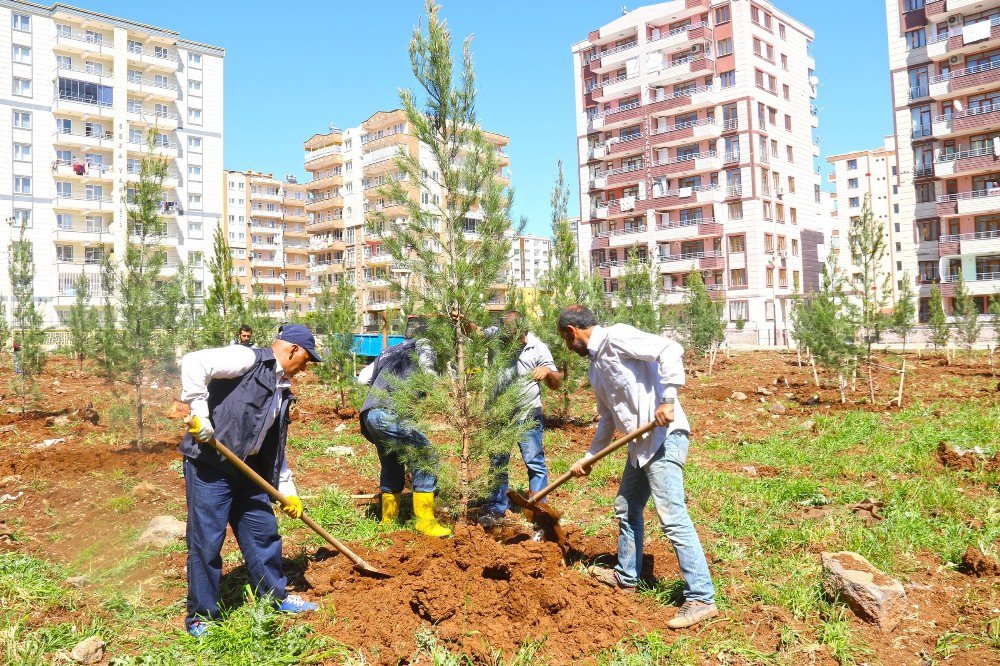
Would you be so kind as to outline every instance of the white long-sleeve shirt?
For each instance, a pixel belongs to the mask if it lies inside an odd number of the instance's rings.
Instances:
[[[588,455],[594,455],[610,443],[616,430],[624,434],[654,420],[655,411],[661,403],[671,401],[674,407],[674,419],[668,427],[660,427],[629,445],[629,463],[643,467],[656,453],[670,432],[677,430],[690,431],[690,425],[678,398],[678,388],[685,383],[682,346],[676,342],[661,336],[650,334],[625,324],[617,324],[609,327],[596,326],[592,329],[588,347],[590,359],[589,378],[597,399],[597,408],[600,418]]]
[[[182,359],[181,368],[182,389],[181,400],[189,404],[193,415],[203,418],[209,418],[208,397],[208,383],[213,379],[228,379],[240,377],[251,369],[256,361],[256,353],[251,349],[238,344],[225,347],[200,350],[186,354]],[[267,411],[262,429],[251,450],[250,455],[257,454],[262,446],[266,434],[280,414],[283,389],[290,388],[291,384],[277,359],[275,360],[276,382],[274,400]],[[287,459],[280,470],[278,491],[286,496],[297,495],[292,472],[288,467]]]

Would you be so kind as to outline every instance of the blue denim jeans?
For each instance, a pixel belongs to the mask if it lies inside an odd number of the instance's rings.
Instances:
[[[413,492],[434,492],[436,487],[437,453],[425,435],[417,430],[399,423],[393,414],[383,409],[373,408],[364,413],[362,433],[375,445],[381,466],[380,479],[381,491],[385,493],[398,493],[403,490],[406,467],[411,471]]]
[[[619,521],[618,563],[615,569],[622,584],[632,586],[637,585],[642,568],[644,533],[644,509],[651,497],[663,530],[675,549],[682,577],[685,583],[684,598],[688,600],[714,603],[714,588],[702,546],[687,510],[683,482],[683,467],[688,454],[689,436],[682,431],[674,431],[668,435],[665,441],[650,461],[643,467],[634,467],[626,461],[619,491],[614,503],[615,516]]]
[[[286,598],[286,578],[282,569],[282,540],[278,533],[276,519],[268,495],[245,476],[234,477],[213,466],[184,457],[184,472],[187,506],[186,540],[188,550],[187,567],[188,589],[186,626],[196,619],[211,620],[220,615],[219,603],[222,563],[221,550],[226,534],[227,523],[231,526],[241,550],[249,575],[251,587],[262,595],[270,593],[277,601]]]
[[[531,424],[531,429],[526,432],[519,443],[520,452],[528,473],[529,489],[532,495],[548,485],[547,468],[543,448],[543,436],[544,430],[541,413],[529,417],[524,421]],[[509,503],[507,495],[509,484],[508,471],[510,452],[494,455],[491,461],[491,477],[495,485],[483,508],[485,512],[503,515],[507,511]]]

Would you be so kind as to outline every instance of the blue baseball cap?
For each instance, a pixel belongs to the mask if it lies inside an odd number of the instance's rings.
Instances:
[[[279,327],[278,333],[276,339],[285,341],[303,348],[309,353],[310,357],[313,362],[322,362],[322,360],[316,352],[314,335],[307,326],[300,324],[285,324]]]

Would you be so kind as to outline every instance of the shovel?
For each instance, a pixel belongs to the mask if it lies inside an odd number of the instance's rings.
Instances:
[[[391,576],[374,568],[340,541],[330,534],[303,511],[300,519],[310,528],[351,561],[357,571],[363,574],[379,578],[390,578]],[[288,505],[286,498],[282,494],[219,441],[213,437],[209,444],[221,455],[233,465],[252,480],[274,500],[283,507]],[[189,416],[183,420],[191,431],[197,431],[200,427],[197,416]]]
[[[565,555],[569,548],[564,529],[559,522],[562,512],[542,501],[547,495],[573,477],[571,469],[559,477],[547,486],[530,497],[525,496],[513,490],[507,492],[512,503],[520,507],[536,528],[541,530],[548,539],[556,542]],[[616,440],[589,459],[585,465],[589,468],[632,441],[641,437],[657,427],[655,422],[650,422]]]

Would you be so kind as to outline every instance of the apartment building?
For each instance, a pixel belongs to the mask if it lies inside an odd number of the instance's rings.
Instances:
[[[509,263],[510,281],[516,288],[527,289],[533,289],[537,288],[542,277],[551,268],[552,239],[531,234],[513,236]]]
[[[1000,151],[1000,0],[886,0],[889,49],[902,216],[909,223],[901,236],[906,268],[919,285],[921,321],[928,320],[930,286],[940,281],[946,309],[951,309],[955,281],[961,273],[983,311],[989,298],[1000,289],[1000,167],[996,166]]]
[[[575,240],[575,261],[582,275],[590,275],[591,271],[590,260],[590,248],[591,244],[590,233],[590,224],[581,221],[581,217],[571,217],[568,221]]]
[[[312,179],[306,183],[310,264],[308,268],[312,294],[319,290],[321,280],[336,284],[346,281],[356,286],[359,310],[365,330],[378,330],[392,311],[400,308],[398,287],[416,277],[401,267],[395,266],[391,255],[384,247],[379,233],[368,225],[372,212],[384,212],[392,225],[405,224],[407,212],[402,203],[388,200],[379,191],[390,182],[405,180],[405,176],[397,167],[395,159],[401,149],[410,155],[415,155],[431,174],[436,169],[431,152],[410,133],[404,110],[378,111],[358,126],[346,129],[330,127],[328,132],[310,137],[305,143],[305,167]],[[428,191],[418,191],[416,183],[403,183],[411,198],[419,196],[422,205],[432,208],[440,204],[443,191],[433,183]],[[500,168],[506,171],[509,161],[504,151],[509,139],[497,134],[485,133],[500,155]],[[502,309],[506,287],[505,283],[496,285],[490,298],[491,308]],[[466,232],[473,237],[482,214],[473,209],[466,218]]]
[[[895,136],[886,137],[884,145],[876,149],[857,151],[831,156],[826,159],[834,168],[827,179],[835,185],[834,200],[834,223],[829,244],[838,250],[838,262],[841,267],[853,269],[848,239],[852,223],[861,216],[866,197],[870,199],[871,215],[883,225],[886,250],[880,270],[881,274],[889,276],[889,296],[892,302],[896,302],[904,277],[904,262],[901,235],[909,232],[910,224],[904,225],[900,210],[900,181],[896,159]],[[910,273],[908,279],[913,279],[915,273]]]
[[[174,275],[181,260],[194,269],[197,289],[202,290],[209,277],[204,269],[211,252],[211,240],[223,208],[223,190],[216,175],[222,172],[223,142],[223,49],[183,39],[173,31],[61,4],[49,6],[15,0],[0,2],[0,50],[10,55],[0,61],[0,96],[8,121],[0,123],[0,189],[9,194],[0,205],[0,245],[6,248],[26,224],[37,270],[34,288],[48,327],[62,324],[74,299],[74,284],[81,273],[88,276],[94,294],[102,294],[100,263],[105,255],[122,255],[129,236],[125,203],[138,177],[140,160],[147,149],[146,137],[151,128],[156,135],[154,151],[169,161],[161,212],[167,223],[165,240],[168,256],[163,277]],[[10,294],[7,252],[0,259],[0,293]]]
[[[591,263],[611,294],[632,247],[644,260],[654,263],[662,281],[664,307],[681,303],[688,273],[699,269],[714,296],[725,301],[726,319],[757,331],[760,344],[784,344],[788,336],[789,298],[817,286],[822,231],[818,226],[821,193],[815,159],[818,155],[815,64],[810,52],[814,32],[767,1],[673,0],[636,9],[589,33],[586,39],[573,46],[582,222],[591,226]]]
[[[270,174],[256,171],[225,171],[226,196],[224,214],[225,230],[232,254],[235,274],[242,292],[249,298],[255,285],[259,286],[267,301],[270,314],[277,319],[288,319],[294,314],[304,314],[309,310],[308,277],[308,239],[305,207],[307,194],[305,185],[288,176],[282,181]]]

